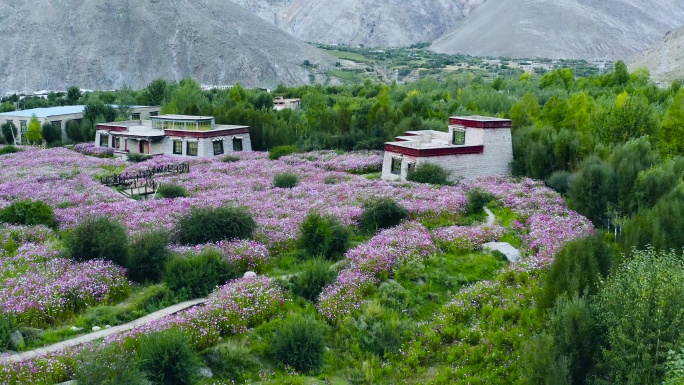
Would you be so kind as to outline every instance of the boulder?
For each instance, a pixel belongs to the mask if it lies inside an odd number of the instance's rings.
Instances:
[[[93,328],[92,326],[92,331],[95,332],[100,331],[102,328],[98,326],[94,326]]]
[[[491,253],[497,251],[505,255],[508,260],[512,263],[516,263],[520,258],[520,252],[510,244],[506,242],[491,242],[482,245],[483,251]]]
[[[251,271],[247,271],[243,276],[243,278],[250,279],[257,277],[257,274],[255,272]]]
[[[23,335],[19,330],[15,330],[10,336],[11,346],[13,346],[15,349],[20,350],[25,346],[25,343]]]

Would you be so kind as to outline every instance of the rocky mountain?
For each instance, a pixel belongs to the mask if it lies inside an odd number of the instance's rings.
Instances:
[[[656,1],[636,0],[488,0],[471,13],[464,21],[435,41],[432,46],[435,51],[445,53],[465,53],[475,55],[492,56],[527,57],[602,59],[626,59],[658,40],[665,33],[684,24],[684,0],[660,0]]]
[[[631,59],[628,64],[629,69],[633,70],[637,68],[644,67],[649,70],[652,79],[659,81],[666,85],[677,79],[684,79],[684,27],[675,31],[667,33],[662,40],[641,52]]]
[[[239,82],[247,86],[274,86],[280,83],[291,84],[309,83],[311,73],[303,66],[304,60],[325,67],[334,64],[335,59],[322,51],[292,37],[233,3],[222,0],[0,0],[0,92],[24,89],[25,82],[28,89],[64,89],[69,85],[100,89],[109,89],[127,86],[135,88],[143,87],[156,78],[179,80],[189,75],[204,84],[232,84]]]
[[[340,0],[332,1],[310,0],[230,0],[292,35],[304,41],[355,46],[407,46],[414,43],[432,41],[456,25],[476,8],[486,0]]]

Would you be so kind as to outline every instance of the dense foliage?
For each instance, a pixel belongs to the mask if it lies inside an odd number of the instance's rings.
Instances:
[[[226,206],[214,208],[207,207],[201,208],[194,208],[185,216],[179,220],[176,229],[176,233],[177,241],[181,244],[201,244],[211,242],[217,242],[222,240],[245,239],[252,237],[256,227],[256,223],[249,211],[243,208]]]
[[[66,235],[65,242],[69,255],[76,261],[86,261],[98,259],[107,261],[111,261],[121,266],[125,266],[127,261],[129,240],[126,229],[121,223],[106,216],[87,217],[77,226],[69,230]]]
[[[406,177],[406,180],[422,183],[426,183],[440,185],[446,185],[451,182],[448,180],[449,172],[439,165],[432,163],[421,163],[420,165],[416,166],[414,170],[409,170]]]
[[[0,212],[0,222],[23,225],[45,225],[54,228],[58,225],[54,214],[53,208],[42,201],[23,200],[15,202],[3,208]]]
[[[364,204],[364,210],[361,215],[359,221],[361,229],[368,232],[374,232],[378,230],[395,226],[408,216],[408,211],[391,198],[380,198],[367,201]]]
[[[171,236],[164,230],[157,230],[138,235],[132,240],[126,265],[130,279],[136,282],[156,282],[160,280],[166,268],[167,263],[171,257],[171,253],[168,246],[171,241]]]
[[[192,254],[173,257],[167,262],[165,270],[162,276],[163,280],[176,295],[181,298],[191,299],[203,297],[210,293],[213,289],[238,276],[238,268],[226,260],[218,251],[212,250],[206,250],[197,254]]]
[[[322,256],[328,259],[336,259],[345,253],[349,247],[351,234],[351,230],[342,225],[338,219],[333,216],[322,216],[316,212],[310,212],[304,219],[300,227],[300,234],[298,244],[301,249],[305,250],[308,255],[313,256]]]
[[[301,373],[311,373],[316,374],[320,372],[324,362],[325,342],[328,329],[326,324],[310,317],[294,314],[286,318],[279,327],[272,338],[272,352],[278,361],[293,368]]]

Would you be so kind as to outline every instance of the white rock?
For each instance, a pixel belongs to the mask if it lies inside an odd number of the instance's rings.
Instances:
[[[96,332],[101,330],[101,327],[98,326],[94,326],[92,329],[92,331]]]
[[[519,260],[520,256],[520,252],[508,243],[504,242],[489,242],[491,243],[486,243],[482,245],[482,250],[489,252],[498,251],[504,254],[511,263],[515,263]]]
[[[251,279],[257,277],[257,274],[255,272],[251,271],[247,271],[243,276],[243,278],[246,278]]]
[[[108,329],[112,327],[111,325],[105,325],[105,329]]]
[[[77,326],[73,326],[69,329],[75,332],[77,332],[83,330],[83,328],[75,327]]]
[[[199,375],[204,377],[208,377],[209,378],[213,376],[212,370],[210,368],[206,367],[203,367],[199,369]]]

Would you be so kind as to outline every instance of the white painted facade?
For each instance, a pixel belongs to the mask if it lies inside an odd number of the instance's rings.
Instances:
[[[398,137],[398,141],[386,143],[382,171],[382,180],[405,180],[409,169],[424,163],[431,163],[439,165],[448,171],[450,180],[455,181],[461,178],[473,178],[491,175],[510,175],[513,156],[510,120],[474,116],[472,117],[455,117],[450,119],[450,123],[458,123],[449,125],[449,132],[427,131],[417,131],[407,132],[407,135]],[[465,130],[465,140],[463,144],[453,144],[453,130],[461,131]],[[491,127],[475,127],[486,125]]]

